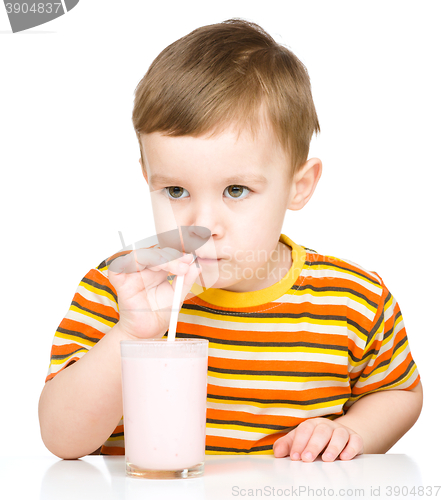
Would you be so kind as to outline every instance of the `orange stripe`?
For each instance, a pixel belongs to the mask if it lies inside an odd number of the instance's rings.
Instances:
[[[244,440],[240,439],[227,437],[214,436],[206,435],[206,447],[208,446],[239,449],[251,450],[251,448],[258,446],[272,445],[275,440],[284,434],[279,434],[275,435],[271,434],[257,441]]]
[[[67,330],[73,331],[73,336],[77,332],[81,333],[93,339],[99,340],[103,338],[104,334],[90,325],[73,320],[68,318],[64,318],[61,322],[59,326],[60,327]]]
[[[79,305],[92,311],[103,315],[108,316],[117,320],[119,319],[119,315],[113,307],[104,305],[98,302],[91,301],[85,298],[80,294],[76,293],[73,300],[79,304]]]
[[[333,335],[302,331],[283,332],[276,330],[272,331],[260,332],[244,329],[237,331],[211,326],[209,330],[203,325],[182,322],[178,322],[177,331],[183,334],[189,334],[203,337],[204,338],[209,337],[213,339],[241,341],[265,342],[275,342],[275,335],[278,335],[278,342],[307,342],[313,344],[323,345],[325,349],[331,346],[339,346],[347,349],[348,339],[346,335]],[[270,319],[267,323],[271,323]],[[248,325],[244,324],[245,328]]]
[[[71,344],[65,344],[60,346],[54,345],[52,346],[51,353],[51,357],[54,356],[59,356],[63,355],[63,356],[67,357],[82,347],[77,344],[73,343],[69,343]]]
[[[350,397],[350,392],[348,388],[344,387],[329,387],[306,389],[301,391],[287,390],[279,390],[271,389],[267,390],[263,389],[251,389],[216,386],[208,384],[207,389],[208,394],[230,397],[249,398],[278,400],[287,400],[295,402],[309,402],[309,400],[332,397],[337,397],[348,392],[348,397]]]
[[[119,433],[124,432],[124,425],[122,424],[123,425],[118,425],[114,430],[111,435]]]
[[[311,361],[312,362],[298,361],[285,361],[281,360],[276,362],[271,360],[257,360],[221,358],[209,356],[209,367],[231,369],[258,371],[259,370],[276,372],[304,372],[313,374],[322,373],[332,373],[338,375],[347,375],[347,363],[339,365],[335,364]]]
[[[92,280],[99,284],[107,287],[111,289],[114,294],[117,295],[116,289],[113,287],[108,278],[104,276],[101,272],[96,269],[91,269],[85,276],[85,278]],[[125,253],[129,253],[127,252],[122,252]]]
[[[102,445],[101,450],[101,454],[106,455],[125,455],[125,448],[117,447],[113,447]]]
[[[239,411],[231,411],[207,408],[207,420],[238,421],[246,423],[244,424],[272,425],[281,426],[287,428],[292,428],[304,421],[308,418],[289,417],[289,416],[257,414],[257,415]],[[329,414],[332,415],[341,416],[343,413],[343,409],[342,411]]]

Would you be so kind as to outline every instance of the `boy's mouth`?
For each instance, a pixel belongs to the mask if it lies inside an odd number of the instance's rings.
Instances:
[[[214,258],[207,256],[202,257],[197,254],[197,258],[199,262],[204,263],[210,264],[211,263],[217,263],[222,259],[220,258]]]
[[[196,252],[195,253],[196,257],[200,259],[207,260],[217,260],[219,259],[216,255],[214,256],[207,254]]]

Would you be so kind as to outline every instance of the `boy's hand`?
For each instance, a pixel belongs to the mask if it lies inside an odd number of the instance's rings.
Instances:
[[[173,297],[177,277],[175,276],[172,286],[166,278],[171,273],[177,275],[184,275],[183,289],[180,303],[180,307],[201,270],[192,261],[194,257],[190,254],[184,254],[172,248],[155,249],[138,249],[112,261],[108,269],[108,276],[111,283],[117,291],[119,312],[120,316],[118,327],[128,339],[138,339],[162,337],[169,326]]]
[[[361,436],[348,427],[323,417],[319,417],[306,420],[300,424],[286,435],[275,441],[273,448],[275,457],[284,457],[289,455],[292,460],[302,460],[306,462],[311,462],[315,460],[319,453],[323,451],[322,460],[327,462],[335,460],[340,455],[340,460],[349,460],[362,453],[364,448]]]

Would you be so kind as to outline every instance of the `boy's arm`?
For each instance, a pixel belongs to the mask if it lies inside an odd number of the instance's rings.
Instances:
[[[323,451],[322,460],[327,461],[334,461],[338,456],[342,460],[349,460],[362,453],[383,454],[395,444],[412,426],[416,421],[421,411],[423,398],[422,387],[420,381],[413,390],[387,390],[368,394],[362,397],[352,405],[344,416],[332,420],[322,417],[307,419],[287,434],[275,441],[274,446],[274,453],[276,457],[282,457],[290,455],[293,460],[313,461]]]
[[[46,383],[41,394],[38,411],[43,442],[50,451],[61,458],[67,459],[78,458],[93,452],[105,442],[118,424],[123,414],[120,351],[120,341],[126,338],[117,324],[83,357],[57,374],[54,378]]]
[[[382,289],[376,313],[372,321],[363,328],[368,332],[364,347],[354,329],[348,330],[349,338],[349,370],[351,390],[351,396],[343,407],[346,415],[333,419],[320,417],[307,419],[274,443],[275,456],[282,457],[290,454],[293,460],[313,461],[324,449],[322,457],[324,461],[333,461],[338,457],[342,460],[351,459],[362,453],[381,454],[391,448],[415,423],[422,409],[423,395],[418,372],[410,352],[407,336],[399,305],[381,279],[377,274]],[[406,387],[418,380],[416,387],[410,390]],[[382,389],[395,384],[395,389]]]
[[[43,442],[51,452],[64,459],[77,458],[92,453],[106,441],[118,425],[123,414],[120,341],[162,337],[167,330],[174,291],[167,278],[171,274],[184,276],[181,304],[200,272],[190,254],[182,254],[174,249],[166,248],[157,250],[143,249],[128,253],[124,257],[110,260],[109,279],[101,283],[86,279],[85,284],[95,284],[100,289],[112,293],[110,284],[117,293],[119,313],[118,321],[91,349],[72,364],[64,368],[45,384],[39,402],[39,419]],[[86,298],[82,297],[81,291],[74,297],[84,305],[86,309],[91,307],[91,292],[86,288]],[[153,310],[149,297],[155,297],[155,309]],[[97,311],[99,316],[103,316],[103,307]],[[74,308],[78,309],[78,304],[73,300]],[[109,306],[104,312],[108,314]],[[79,313],[75,312],[77,321]]]
[[[385,453],[411,428],[418,418],[422,408],[423,393],[418,371],[411,354],[402,313],[398,303],[378,274],[373,272],[382,288],[378,301],[377,310],[371,324],[367,325],[367,335],[364,348],[359,344],[360,338],[354,333],[350,332],[349,350],[351,390],[351,397],[344,407],[345,415],[334,420],[338,424],[344,425],[358,434],[363,439],[364,453]],[[417,378],[418,384],[412,389],[407,391],[407,386]],[[395,389],[381,389],[395,384]]]
[[[373,454],[382,454],[389,450],[416,422],[420,414],[423,403],[423,391],[421,381],[412,390],[387,390],[365,395],[353,404],[343,416],[335,419],[334,421],[351,429],[362,437],[364,446],[364,453]]]

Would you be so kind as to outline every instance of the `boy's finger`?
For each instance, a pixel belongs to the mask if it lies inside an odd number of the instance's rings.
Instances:
[[[112,273],[119,274],[127,272],[126,270],[130,265],[132,258],[131,253],[118,257],[107,263],[108,267],[108,270]]]
[[[161,269],[158,267],[167,263],[169,260],[156,251],[152,251],[148,250],[147,252],[141,252],[137,251],[133,252],[133,260],[127,268],[126,272],[130,273],[141,272],[147,269],[156,271]]]
[[[188,270],[185,275],[184,273],[183,287],[180,300],[182,303],[189,292],[198,276],[201,271],[201,268],[197,268],[193,262],[190,266],[186,264]],[[172,286],[175,291],[177,278],[174,278]]]
[[[302,453],[306,447],[314,430],[314,425],[309,423],[306,421],[298,425],[299,426],[295,429],[293,442],[291,447],[290,456],[292,460],[300,460]]]
[[[157,270],[162,270],[167,271],[172,274],[177,275],[184,276],[189,270],[190,265],[185,263],[180,260],[174,260],[160,265],[159,264],[156,268],[152,268],[152,270],[156,271]]]
[[[187,294],[201,272],[202,271],[201,267],[197,267],[194,261],[189,266],[189,271],[185,274],[184,279],[183,289],[187,290]]]
[[[189,263],[192,261],[192,254],[183,254],[183,253],[171,248],[166,248],[162,249],[139,249],[134,252],[138,270],[143,270],[143,269],[156,267],[165,264],[175,262],[175,261]],[[172,270],[164,266],[160,269],[166,269],[170,271]]]
[[[319,454],[325,447],[332,437],[333,432],[333,428],[326,424],[318,424],[315,428],[311,437],[307,445],[301,455],[302,460],[307,462],[314,461]]]
[[[347,431],[343,427],[338,428],[334,429],[332,436],[328,445],[322,455],[322,460],[327,462],[334,461],[344,448],[349,440],[349,436]]]
[[[344,449],[340,455],[340,460],[349,460],[353,458],[357,455],[363,453],[363,444],[362,439],[359,435],[355,433],[356,434],[351,434],[346,447]]]
[[[137,249],[123,256],[118,257],[109,263],[109,271],[119,274],[124,273],[129,274],[139,272],[145,269],[150,269],[154,271],[158,271],[162,270],[181,275],[188,271],[188,266],[193,260],[192,254],[184,254],[174,249],[168,248],[163,249]],[[182,262],[183,266],[180,265]]]
[[[185,260],[188,260],[188,256],[191,256],[192,254],[185,253],[169,247],[165,247],[161,249],[160,250],[160,251],[162,255],[170,260],[180,259],[185,258]]]
[[[288,456],[290,452],[290,448],[292,441],[292,440],[289,435],[286,435],[279,439],[275,442],[273,448],[274,456],[278,458],[280,458]]]

